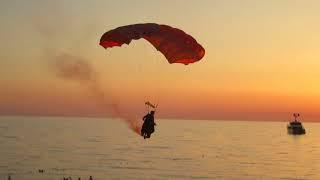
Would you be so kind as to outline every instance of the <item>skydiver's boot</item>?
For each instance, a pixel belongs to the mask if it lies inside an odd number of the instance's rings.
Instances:
[[[142,128],[141,131],[141,136],[143,136],[145,140],[145,134],[146,134],[145,129]]]
[[[151,134],[149,133],[147,133],[147,138],[150,138],[151,136]]]

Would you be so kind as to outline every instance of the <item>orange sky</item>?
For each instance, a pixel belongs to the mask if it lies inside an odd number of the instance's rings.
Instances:
[[[116,104],[125,113],[142,115],[145,111],[143,104],[146,99],[159,103],[158,117],[166,118],[205,119],[259,120],[290,120],[292,112],[300,112],[305,121],[316,121],[320,119],[320,73],[319,69],[320,65],[320,21],[320,1],[269,1],[265,2],[248,0],[242,1],[216,1],[204,0],[200,2],[192,1],[143,1],[136,3],[129,1],[68,1],[40,2],[31,0],[27,2],[16,2],[6,1],[0,2],[1,25],[0,34],[3,43],[0,44],[0,87],[0,115],[37,115],[108,116],[113,113],[112,105]],[[165,24],[182,29],[194,37],[206,50],[206,54],[201,61],[187,66],[167,63],[165,57],[144,40],[134,41],[128,46],[106,50],[98,45],[100,37],[105,31],[124,25],[151,22]],[[68,61],[73,60],[87,62],[94,75],[88,80],[80,80],[74,77],[60,77],[54,63],[62,59]]]

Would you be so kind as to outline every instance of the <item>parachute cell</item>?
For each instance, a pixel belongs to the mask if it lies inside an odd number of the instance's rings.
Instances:
[[[103,34],[100,40],[100,45],[107,49],[116,46],[120,46],[124,44],[129,44],[132,40],[136,40],[142,38],[146,39],[149,42],[159,51],[165,56],[169,63],[181,63],[186,65],[200,60],[204,56],[205,52],[204,48],[192,37],[184,32],[182,30],[165,25],[160,25],[152,23],[147,23],[145,24],[136,24],[119,27],[115,29],[109,31]]]

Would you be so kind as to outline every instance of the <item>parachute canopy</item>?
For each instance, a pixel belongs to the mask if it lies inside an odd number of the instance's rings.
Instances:
[[[184,32],[182,30],[165,25],[160,25],[153,23],[148,23],[144,24],[136,24],[119,27],[115,29],[109,31],[103,34],[100,40],[100,45],[107,49],[116,46],[120,46],[124,44],[129,44],[133,40],[137,40],[143,38],[150,42],[153,46],[165,56],[169,63],[181,63],[186,65],[200,60],[204,56],[205,52],[204,48],[192,37]]]

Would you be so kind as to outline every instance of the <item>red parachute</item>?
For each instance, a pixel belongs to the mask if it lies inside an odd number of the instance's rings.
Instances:
[[[109,31],[103,34],[100,40],[100,45],[107,49],[116,46],[120,46],[125,43],[125,44],[129,44],[133,40],[143,38],[150,42],[153,46],[165,56],[169,63],[181,63],[186,65],[200,60],[204,56],[205,52],[204,48],[192,37],[184,32],[182,30],[165,25],[160,25],[153,23],[148,23],[144,24],[136,24],[119,27],[115,29]]]

